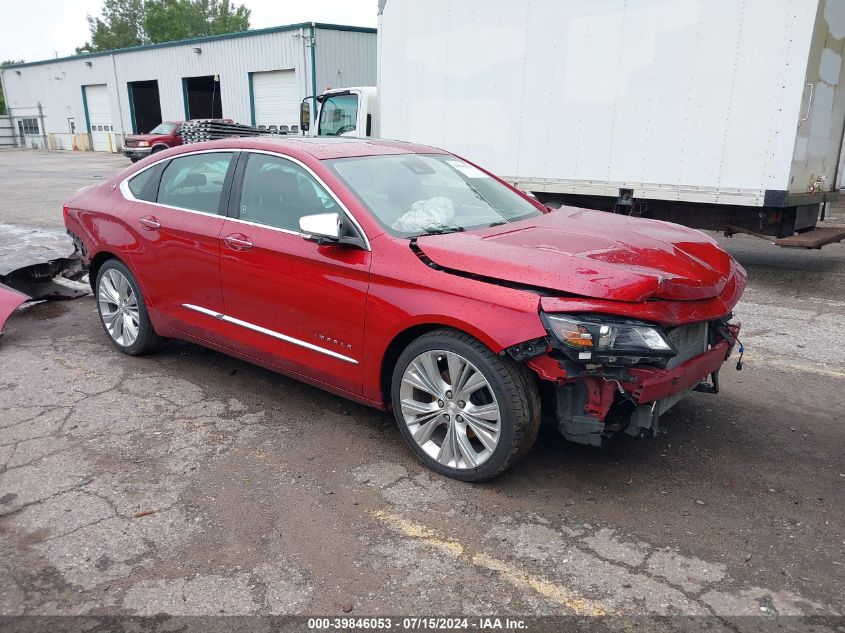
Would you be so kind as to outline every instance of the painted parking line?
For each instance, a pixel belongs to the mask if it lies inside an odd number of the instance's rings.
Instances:
[[[766,365],[775,367],[786,370],[806,373],[810,373],[833,378],[845,379],[845,371],[824,367],[793,362],[764,354],[758,352],[752,355],[747,352],[744,361],[747,366],[756,361],[762,365]]]
[[[453,538],[443,538],[432,529],[387,511],[379,510],[372,513],[375,518],[403,535],[423,542],[433,548],[444,552],[456,558],[460,558],[477,567],[498,572],[503,579],[520,589],[529,589],[548,600],[554,601],[579,615],[588,616],[602,616],[607,614],[606,610],[598,603],[583,597],[565,586],[551,582],[541,577],[523,571],[506,562],[482,552],[468,553],[468,547]]]

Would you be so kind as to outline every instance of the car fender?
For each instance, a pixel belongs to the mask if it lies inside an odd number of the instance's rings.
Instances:
[[[476,338],[496,354],[508,347],[547,335],[539,316],[540,298],[538,294],[481,280],[459,276],[425,266],[408,247],[407,243],[380,238],[373,251],[376,255],[372,268],[368,295],[363,360],[365,367],[363,393],[368,399],[381,401],[384,397],[383,381],[404,346],[426,331],[443,327],[453,328]]]
[[[377,324],[370,322],[365,333],[365,346],[364,365],[377,371],[365,370],[363,394],[367,399],[383,402],[389,395],[389,389],[385,390],[385,379],[389,380],[393,370],[393,364],[406,346],[414,339],[431,330],[442,328],[450,328],[474,337],[496,354],[501,353],[505,348],[546,335],[537,311],[540,299],[535,297],[520,310],[511,307],[484,305],[472,305],[473,300],[467,299],[450,314],[434,312],[420,312],[416,314],[409,314],[388,324],[383,319]]]
[[[414,251],[407,240],[381,235],[371,241],[373,256],[368,294],[362,361],[365,367],[363,395],[370,400],[384,402],[383,383],[386,372],[392,373],[392,367],[386,366],[398,359],[397,342],[402,346],[409,343],[406,336],[411,333],[411,340],[425,331],[442,327],[448,327],[471,335],[497,354],[506,348],[547,334],[539,316],[540,294],[486,280],[456,275],[427,266]]]

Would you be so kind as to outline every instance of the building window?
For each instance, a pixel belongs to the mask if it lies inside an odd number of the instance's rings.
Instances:
[[[25,119],[19,120],[19,128],[24,135],[38,135],[39,133],[38,118],[27,118]]]

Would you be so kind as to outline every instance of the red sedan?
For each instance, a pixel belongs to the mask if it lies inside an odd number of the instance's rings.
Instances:
[[[492,478],[520,459],[535,441],[542,414],[555,421],[566,439],[597,446],[619,430],[635,435],[657,433],[659,417],[691,390],[718,391],[718,373],[737,340],[738,326],[728,322],[745,285],[745,271],[706,235],[677,225],[573,208],[551,210],[468,161],[438,149],[399,142],[339,138],[237,139],[171,148],[126,169],[107,182],[83,190],[64,207],[65,223],[87,264],[103,327],[116,348],[132,356],[152,352],[163,336],[189,340],[279,371],[362,403],[393,411],[403,435],[422,461],[444,475],[472,482]]]

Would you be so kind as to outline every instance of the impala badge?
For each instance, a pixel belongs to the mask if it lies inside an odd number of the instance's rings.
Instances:
[[[347,343],[342,340],[333,337],[318,333],[315,333],[315,338],[319,341],[323,343],[330,344],[334,346],[339,347],[346,350],[352,350],[352,343]]]

